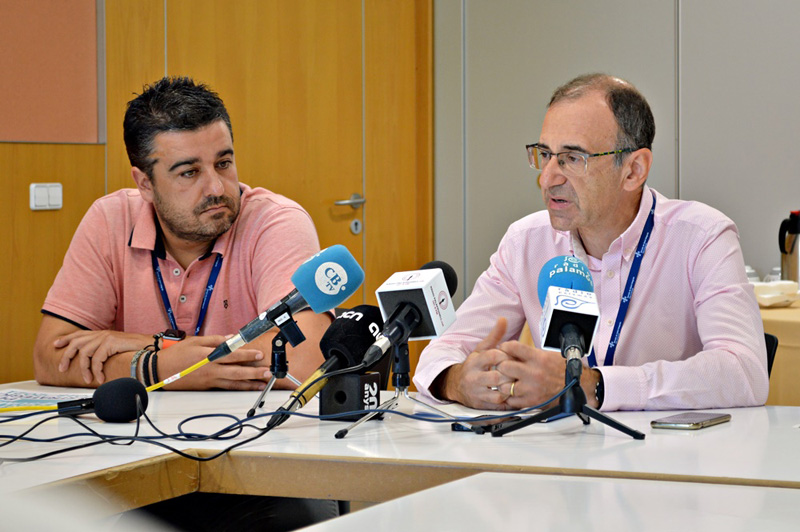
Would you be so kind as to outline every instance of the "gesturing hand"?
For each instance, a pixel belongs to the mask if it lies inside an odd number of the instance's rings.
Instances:
[[[474,350],[463,363],[451,366],[443,375],[442,392],[444,398],[455,401],[472,408],[498,410],[509,409],[505,402],[508,395],[500,390],[503,385],[510,382],[509,377],[502,374],[497,370],[497,365],[504,361],[508,360],[508,355],[496,348],[505,335],[507,323],[505,318],[499,318],[494,327],[485,338],[478,343]],[[505,388],[509,387],[508,383]]]

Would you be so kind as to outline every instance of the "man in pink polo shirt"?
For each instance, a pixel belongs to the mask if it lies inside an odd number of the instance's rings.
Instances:
[[[527,146],[530,164],[541,171],[540,182],[546,210],[534,213],[511,225],[470,296],[458,310],[457,322],[423,351],[413,379],[418,389],[432,399],[459,402],[476,408],[508,410],[537,405],[551,398],[564,387],[565,362],[560,354],[516,342],[526,321],[534,339],[538,339],[542,308],[537,293],[539,272],[547,261],[557,256],[573,255],[589,265],[601,314],[592,352],[583,361],[593,369],[583,371],[580,384],[591,407],[613,410],[712,408],[763,405],[768,395],[768,380],[764,332],[753,289],[747,281],[736,227],[730,219],[704,204],[667,199],[645,184],[652,161],[651,147],[655,132],[654,118],[644,97],[629,83],[608,75],[597,74],[578,77],[555,91],[547,110],[538,143]]]
[[[136,189],[122,189],[94,202],[75,233],[61,269],[43,304],[43,319],[34,349],[35,377],[42,384],[69,386],[95,386],[117,377],[133,376],[152,384],[188,368],[205,357],[220,343],[292,290],[290,276],[300,264],[320,249],[312,219],[297,203],[267,190],[238,182],[230,120],[223,103],[216,94],[186,78],[164,79],[150,86],[129,104],[124,121],[124,136]],[[167,389],[205,389],[262,390],[269,373],[272,332],[171,384]],[[287,352],[290,374],[303,381],[324,361],[318,344],[332,317],[305,311],[294,316],[307,340]],[[166,348],[164,338],[155,340],[161,349],[155,355],[140,351],[154,343],[154,336],[169,329],[183,330],[187,338]],[[285,378],[275,386],[295,387]]]
[[[123,189],[99,199],[92,205],[76,231],[61,268],[43,306],[43,319],[34,349],[35,377],[42,384],[94,387],[109,379],[131,376],[150,384],[184,370],[207,357],[220,343],[292,290],[290,275],[320,248],[310,215],[295,202],[264,189],[250,187],[238,181],[230,119],[220,96],[187,78],[165,78],[149,86],[128,105],[124,120],[124,136],[136,189]],[[198,493],[152,505],[142,510],[182,530],[251,529],[291,530],[339,515],[338,501]],[[259,390],[269,378],[272,332],[169,385],[167,389],[202,389]],[[294,316],[307,340],[296,347],[286,346],[290,374],[303,381],[324,361],[318,342],[333,319],[330,315],[303,311]],[[284,379],[275,386],[295,387]]]

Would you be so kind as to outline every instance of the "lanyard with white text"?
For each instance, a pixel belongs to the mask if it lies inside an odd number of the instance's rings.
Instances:
[[[631,300],[634,287],[638,276],[638,272],[654,225],[654,215],[656,204],[656,196],[653,192],[653,203],[638,244],[637,249],[631,267],[621,301],[611,339],[605,357],[604,366],[609,366],[613,365],[615,352],[617,347],[620,333]],[[596,367],[597,363],[594,348],[588,357],[589,367]]]
[[[202,302],[194,335],[198,335],[203,324],[208,307],[211,295],[222,264],[222,255],[218,253],[209,277]],[[157,282],[164,306],[167,313],[171,328],[178,329],[170,302],[166,291],[157,257],[155,251],[151,251],[153,268],[156,276]]]

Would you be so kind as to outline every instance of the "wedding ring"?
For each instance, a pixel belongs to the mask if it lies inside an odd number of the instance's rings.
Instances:
[[[516,380],[511,383],[509,398],[510,397],[514,397],[514,391],[515,385],[517,381]]]

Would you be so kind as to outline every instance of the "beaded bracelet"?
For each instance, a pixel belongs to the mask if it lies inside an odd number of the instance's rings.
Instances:
[[[141,356],[148,350],[149,346],[142,349],[135,353],[131,360],[130,377],[142,381],[137,377],[138,369],[138,362]]]

